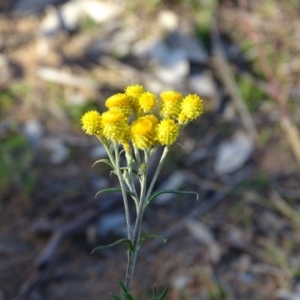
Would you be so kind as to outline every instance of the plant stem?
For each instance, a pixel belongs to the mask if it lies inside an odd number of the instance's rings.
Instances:
[[[129,240],[131,240],[131,227],[130,214],[127,197],[126,188],[124,184],[122,173],[120,167],[120,158],[118,148],[118,146],[116,142],[113,143],[114,146],[115,154],[116,170],[120,185],[122,192],[122,197],[123,197],[125,213],[127,226],[127,235]]]
[[[145,150],[145,164],[146,168],[143,171],[141,175],[141,185],[140,200],[137,212],[136,222],[135,225],[133,237],[132,241],[133,251],[132,253],[128,253],[128,262],[125,283],[126,288],[129,290],[133,275],[138,254],[140,246],[139,242],[141,233],[142,223],[144,212],[147,205],[148,200],[151,194],[151,192],[157,179],[170,147],[165,147],[162,155],[154,175],[149,188],[146,195],[147,179],[148,164],[149,158],[149,153]],[[123,298],[124,300],[124,295]]]
[[[135,196],[131,198],[134,200],[136,208],[136,212],[138,209],[138,201],[139,201],[135,185],[134,181],[132,168],[133,162],[132,154],[130,153],[126,153],[126,157],[128,168],[128,176],[127,180],[125,180],[128,187],[130,191],[134,193],[135,195]]]
[[[140,237],[141,233],[141,227],[144,211],[144,207],[146,202],[146,198],[147,176],[149,156],[148,152],[145,149],[144,153],[144,157],[145,167],[142,171],[141,176],[141,185],[140,198],[139,205],[137,210],[137,214],[133,237],[132,241],[133,251],[129,256],[129,257],[126,276],[125,283],[126,288],[129,290],[133,275],[137,258],[138,252],[140,247],[139,242]]]
[[[147,202],[151,194],[152,190],[160,172],[166,158],[169,150],[169,146],[167,146],[165,147],[160,160],[157,168],[153,177],[150,185],[148,189],[148,191],[146,197],[147,201],[146,199]]]

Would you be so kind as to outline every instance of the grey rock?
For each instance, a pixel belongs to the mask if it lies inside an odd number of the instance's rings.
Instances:
[[[123,10],[122,6],[111,3],[94,0],[78,0],[76,1],[70,1],[61,6],[57,8],[53,6],[49,6],[46,11],[46,15],[43,20],[41,26],[41,32],[45,35],[49,36],[57,34],[61,30],[74,31],[78,26],[79,21],[84,17],[89,17],[93,19],[97,24],[103,23],[110,20],[120,14]]]
[[[173,287],[178,290],[182,290],[183,289],[189,284],[192,282],[192,278],[190,276],[186,275],[178,275],[180,276],[176,276],[172,281],[172,287]]]
[[[238,170],[241,167],[248,161],[252,154],[254,146],[252,141],[247,134],[241,130],[236,132],[230,140],[226,141],[220,145],[217,151],[217,155],[214,166],[214,169],[218,175],[228,174]]]
[[[186,176],[184,172],[177,171],[177,172],[172,173],[172,175],[161,185],[159,189],[174,189],[172,190],[180,189],[181,186],[185,184],[184,183],[186,180]],[[176,196],[177,195],[165,193],[167,194],[162,194],[155,198],[154,200],[156,204],[165,204],[167,203],[176,197]]]
[[[37,148],[40,146],[42,138],[44,135],[44,128],[42,124],[37,120],[33,119],[29,119],[31,120],[27,120],[23,125],[23,133],[25,137],[26,137],[33,148]]]
[[[98,87],[98,83],[94,81],[87,77],[74,75],[69,72],[62,70],[52,68],[40,67],[37,71],[37,75],[44,80],[51,82],[57,83],[63,85],[71,86],[73,87],[91,90],[97,90],[99,86]]]
[[[140,32],[135,28],[129,28],[125,29],[119,28],[119,24],[116,24],[110,28],[106,28],[106,35],[108,38],[99,39],[94,44],[90,46],[89,51],[92,56],[98,57],[102,53],[107,53],[110,55],[114,55],[118,57],[124,57],[132,51],[133,46],[140,37]]]
[[[108,235],[109,233],[113,232],[117,234],[126,234],[126,222],[125,217],[123,213],[113,213],[101,217],[98,224],[98,229],[99,235],[104,236]]]
[[[49,152],[49,161],[54,164],[58,164],[62,163],[68,159],[69,155],[69,150],[60,139],[51,137],[43,140],[43,146],[45,150]]]
[[[132,45],[131,52],[134,56],[141,57],[148,57],[149,55],[156,58],[157,54],[159,58],[161,55],[159,53],[164,51],[164,46],[160,45],[161,44],[157,39],[157,38],[152,37],[148,37],[146,38],[142,38],[138,40]],[[154,53],[158,50],[158,53]],[[161,46],[162,48],[163,49],[159,49]],[[157,47],[159,48],[157,49],[155,48]]]
[[[203,71],[203,72],[193,75],[189,77],[188,82],[190,88],[192,92],[194,92],[199,95],[203,98],[207,100],[209,107],[209,111],[215,111],[219,109],[221,101],[221,98],[216,86],[213,76],[211,71]]]
[[[79,6],[83,13],[93,19],[96,23],[101,24],[110,20],[114,19],[123,12],[124,8],[123,4],[119,0],[118,4],[116,3],[112,3],[108,1],[90,0],[78,0],[75,2],[79,3]]]
[[[149,76],[145,78],[144,82],[144,86],[145,86],[147,90],[151,91],[155,94],[158,95],[162,92],[166,90],[170,90],[174,87],[171,85],[169,85],[154,77]]]
[[[33,14],[38,13],[44,10],[46,6],[52,5],[56,5],[67,1],[65,0],[19,0],[13,5],[12,9],[12,13],[15,15]]]
[[[56,7],[52,6],[50,6],[46,8],[46,12],[45,16],[42,21],[40,27],[41,34],[48,37],[56,35],[62,28],[62,22],[61,17],[59,11]]]
[[[285,300],[300,300],[300,290],[299,286],[297,287],[295,291],[292,292],[287,290],[283,289],[278,290],[277,295],[278,299]]]
[[[214,263],[218,263],[216,262],[220,261],[221,255],[221,249],[220,245],[216,242],[212,233],[210,229],[204,224],[203,223],[190,220],[191,221],[187,222],[186,226],[189,232],[192,236],[194,238],[208,248],[208,253],[210,260]]]
[[[119,30],[110,40],[108,44],[107,42],[107,47],[106,51],[107,51],[111,52],[120,57],[123,57],[130,53],[132,46],[132,45],[135,41],[139,39],[139,34],[140,34],[137,28],[126,28],[128,29]]]
[[[183,81],[188,75],[190,70],[189,65],[189,63],[183,50],[170,50],[163,58],[161,62],[161,64],[155,71],[155,75],[162,81],[168,84],[172,84],[175,85]]]
[[[228,239],[229,243],[231,246],[241,250],[246,249],[247,245],[248,245],[248,241],[247,241],[245,236],[245,232],[240,229],[236,227],[232,228],[231,228],[228,233]]]
[[[164,41],[160,40],[154,40],[152,46],[150,42],[149,41],[149,46],[151,46],[148,50],[148,54],[150,58],[151,59],[158,62],[158,63],[162,63],[166,56],[167,58],[169,51],[169,49]]]
[[[185,53],[186,57],[189,61],[204,64],[208,63],[207,62],[209,57],[204,47],[200,41],[200,40],[186,34],[183,34],[177,31],[175,31],[170,34],[167,38],[168,46],[172,49],[179,49]]]

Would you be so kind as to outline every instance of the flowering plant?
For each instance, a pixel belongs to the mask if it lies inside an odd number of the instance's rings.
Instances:
[[[116,300],[124,299],[133,300],[133,296],[129,292],[139,249],[143,240],[147,238],[156,238],[166,241],[161,237],[154,235],[141,236],[141,227],[144,214],[147,207],[156,196],[165,193],[173,193],[178,194],[195,192],[183,192],[166,189],[153,192],[154,186],[170,148],[176,141],[183,128],[190,122],[200,116],[203,112],[203,106],[201,98],[197,95],[188,95],[184,97],[178,91],[165,91],[160,94],[160,102],[154,94],[146,90],[140,85],[132,85],[127,87],[123,93],[116,94],[108,98],[105,103],[107,111],[100,113],[96,111],[90,111],[84,114],[81,120],[82,128],[86,134],[96,136],[106,149],[109,159],[100,159],[95,163],[102,162],[108,164],[118,178],[121,188],[112,188],[99,191],[98,193],[121,191],[123,197],[127,227],[127,237],[107,246],[98,247],[94,250],[113,246],[124,243],[127,249],[128,261],[125,283],[121,282],[121,298],[113,294],[110,295]],[[149,159],[155,152],[158,146],[164,147],[160,160],[148,186],[147,179]],[[130,199],[134,202],[136,212],[135,225],[132,233],[131,229],[131,218],[129,204]],[[159,297],[155,294],[157,289],[153,288],[152,300],[164,299],[168,288],[167,286]],[[126,157],[126,166],[121,166],[121,154]]]

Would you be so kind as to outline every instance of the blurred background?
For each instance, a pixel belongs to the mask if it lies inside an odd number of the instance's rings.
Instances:
[[[80,120],[82,114],[91,109],[102,110],[106,98],[132,84],[141,84],[156,94],[168,89],[177,90],[184,94],[195,93],[204,99],[205,114],[186,128],[178,140],[182,146],[174,145],[156,187],[197,191],[200,196],[198,201],[193,197],[168,195],[160,196],[146,212],[143,233],[160,235],[169,240],[165,245],[149,240],[143,244],[131,290],[138,299],[148,299],[154,283],[160,292],[167,283],[171,286],[167,299],[177,300],[222,299],[277,299],[300,300],[299,270],[300,262],[299,170],[300,158],[299,126],[300,122],[299,90],[300,70],[300,2],[273,0],[147,0],[143,1],[99,0],[21,0],[15,1],[3,0],[0,6],[0,300],[109,299],[108,291],[118,293],[118,281],[125,276],[126,252],[123,246],[90,254],[95,247],[113,242],[126,234],[122,200],[118,194],[94,196],[101,189],[118,185],[106,165],[91,166],[97,159],[105,157],[105,152],[95,138],[87,136],[81,131]]]

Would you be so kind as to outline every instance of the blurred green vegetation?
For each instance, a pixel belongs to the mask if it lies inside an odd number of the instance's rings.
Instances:
[[[16,188],[24,195],[28,195],[32,192],[36,182],[36,178],[35,173],[32,168],[32,164],[34,156],[34,153],[31,148],[27,141],[23,136],[16,132],[14,132],[5,137],[0,138],[1,151],[0,152],[0,187],[2,191],[7,189]]]
[[[26,97],[31,91],[30,87],[27,83],[21,82],[22,83],[13,84],[7,89],[0,90],[0,121],[2,126],[2,130],[0,130],[0,182],[1,196],[11,189],[15,189],[24,196],[28,196],[34,189],[36,181],[35,171],[33,171],[32,166],[34,155],[33,150],[24,136],[20,132],[17,118],[14,118],[14,110],[16,110],[17,106],[18,97]]]
[[[256,174],[256,176],[248,179],[239,184],[238,189],[238,191],[247,190],[253,191],[254,192],[258,192],[265,188],[269,186],[269,178],[267,174],[261,173],[260,174]]]
[[[72,122],[74,126],[80,126],[80,120],[84,113],[88,111],[95,110],[99,110],[99,108],[94,102],[90,101],[87,102],[82,104],[78,104],[74,105],[75,104],[68,103],[64,101],[61,104],[64,109]]]
[[[255,113],[259,107],[260,105],[266,98],[265,94],[251,82],[248,78],[241,76],[240,75],[237,79],[237,84],[240,90],[242,96],[245,101],[246,104],[250,113]]]
[[[97,24],[97,22],[90,17],[86,17],[81,20],[80,25],[81,30],[89,32],[92,32],[98,29],[99,28],[99,24]]]

